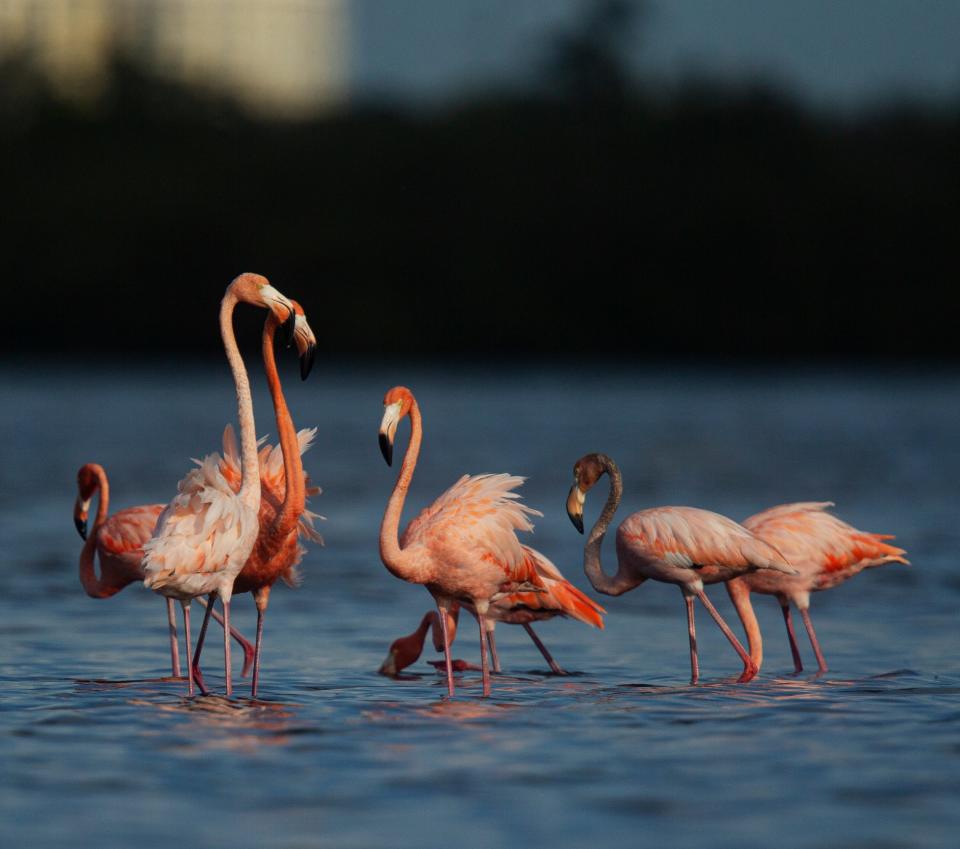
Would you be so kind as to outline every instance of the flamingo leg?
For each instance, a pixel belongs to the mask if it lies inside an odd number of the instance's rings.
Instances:
[[[491,693],[490,684],[490,673],[488,660],[487,643],[487,631],[485,625],[484,617],[478,609],[478,618],[480,637],[480,644],[481,664],[483,688],[483,698],[489,697]]]
[[[553,673],[559,675],[565,675],[567,674],[554,659],[546,647],[533,630],[531,625],[524,623],[523,626],[526,631],[548,664]]]
[[[492,628],[493,623],[489,623],[490,627],[486,631],[486,638],[488,643],[490,655],[492,663],[492,672],[499,674],[501,671],[495,640],[493,626]]]
[[[447,610],[438,602],[438,606],[439,616],[444,647],[448,692],[448,697],[453,699],[455,692],[451,653],[450,638],[447,621]]]
[[[244,662],[240,677],[245,677],[249,674],[255,658],[255,648],[243,635],[235,626],[230,626],[229,630],[232,636],[244,651]],[[211,614],[214,620],[222,627],[224,623],[222,615],[214,609]],[[202,598],[195,599],[205,608],[208,606],[206,600]]]
[[[200,658],[204,644],[209,621],[213,610],[213,604],[216,594],[211,593],[205,606],[206,610],[198,639],[197,647],[192,662],[192,670],[193,678],[198,684],[202,694],[206,695],[208,692],[200,667]]]
[[[791,651],[796,673],[802,672],[803,668],[800,654],[793,627],[792,618],[789,603],[781,604],[781,608],[788,636]]]
[[[188,696],[192,697],[194,694],[194,684],[191,641],[190,630],[190,601],[182,602],[186,653],[186,660],[188,672]]]
[[[699,669],[695,629],[694,612],[694,601],[692,596],[684,593],[684,597],[686,606],[688,625],[688,634],[690,650],[691,676],[691,685],[697,684],[699,677]]]
[[[818,663],[818,672],[821,673],[828,671],[827,665],[816,636],[808,608],[801,608],[800,612]]]
[[[256,634],[255,651],[251,689],[251,697],[256,699],[258,686],[262,643],[264,610],[258,608],[257,625]]]
[[[229,630],[230,601],[222,598],[221,601],[223,610],[224,624],[224,653],[225,675],[225,687],[227,698],[232,695],[231,643],[231,636]]]
[[[174,601],[171,597],[166,599],[168,622],[168,630],[170,642],[171,664],[172,676],[178,679],[181,675],[181,669],[179,655],[178,636],[175,616]]]
[[[719,613],[709,600],[704,591],[701,589],[696,591],[696,594],[736,651],[744,664],[744,670],[737,683],[745,683],[753,679],[758,672],[758,668]]]

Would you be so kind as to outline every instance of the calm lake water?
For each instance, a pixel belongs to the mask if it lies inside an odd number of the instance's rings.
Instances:
[[[959,577],[960,380],[956,374],[603,370],[425,369],[418,367],[319,368],[301,385],[290,362],[287,395],[298,425],[320,427],[305,466],[325,491],[313,501],[327,545],[306,555],[301,589],[276,588],[267,619],[261,701],[210,696],[187,701],[183,683],[162,680],[169,672],[163,603],[139,585],[103,602],[85,597],[76,576],[80,547],[71,519],[76,470],[84,461],[99,461],[111,475],[113,508],[170,499],[191,458],[218,448],[222,426],[236,415],[227,369],[135,368],[111,371],[8,367],[1,371],[0,516],[3,546],[0,840],[5,847],[260,847],[690,847],[956,847],[960,833],[960,581]],[[522,630],[501,625],[497,633],[505,674],[495,678],[493,699],[480,700],[478,674],[465,673],[457,700],[447,704],[443,679],[422,659],[401,682],[375,674],[393,637],[410,632],[431,602],[425,590],[393,579],[378,562],[377,526],[395,475],[379,456],[376,437],[385,389],[400,381],[415,389],[425,417],[425,442],[406,512],[408,518],[463,473],[507,471],[528,476],[524,498],[545,513],[530,540],[583,589],[582,542],[563,510],[574,460],[591,449],[610,453],[624,469],[623,513],[658,504],[694,504],[741,518],[772,503],[833,499],[842,517],[867,530],[895,533],[914,564],[871,570],[836,590],[814,596],[812,611],[831,669],[824,677],[794,674],[777,604],[764,596],[755,600],[766,639],[765,665],[757,681],[736,686],[739,661],[704,613],[698,613],[703,683],[690,687],[683,603],[676,588],[650,583],[619,599],[609,599],[606,631],[556,619],[537,629],[571,677],[552,677]],[[275,432],[258,368],[253,368],[261,434]],[[473,621],[465,621],[455,656],[477,661]],[[252,636],[255,617],[250,597],[238,596],[235,622]],[[209,652],[205,669],[213,689],[223,692],[218,651]],[[723,614],[735,619],[722,587],[709,592]],[[588,523],[602,506],[600,493],[587,506]],[[610,538],[603,554],[609,569],[614,557]]]

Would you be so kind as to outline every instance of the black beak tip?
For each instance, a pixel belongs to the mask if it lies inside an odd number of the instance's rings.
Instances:
[[[301,378],[304,382],[309,375],[314,364],[315,352],[315,345],[309,345],[306,351],[300,358],[300,372]]]
[[[381,452],[388,466],[392,466],[393,446],[387,435],[383,433],[379,433],[379,444]]]
[[[296,323],[295,320],[296,316],[295,312],[291,309],[288,318],[284,321],[283,326],[285,333],[285,345],[288,349],[293,344]]]
[[[568,513],[569,518],[576,529],[581,535],[584,533],[584,528],[583,523],[582,516],[578,516],[570,513]]]
[[[87,522],[78,518],[74,519],[76,529],[78,532],[82,539],[86,540],[87,536]]]

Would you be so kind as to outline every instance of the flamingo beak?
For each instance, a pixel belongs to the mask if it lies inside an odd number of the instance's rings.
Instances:
[[[394,677],[397,675],[398,671],[396,664],[396,653],[394,649],[391,649],[387,657],[378,669],[378,673],[385,676]]]
[[[310,373],[314,362],[316,346],[313,344],[308,344],[307,348],[300,356],[300,371],[301,379],[305,381]]]
[[[402,402],[396,402],[392,404],[386,405],[379,432],[379,444],[381,452],[388,466],[392,466],[394,438],[400,417]]]
[[[263,305],[271,310],[283,327],[285,347],[289,348],[293,344],[296,325],[296,314],[293,305],[289,299],[271,285],[265,285],[260,288],[260,295],[263,300]]]
[[[583,515],[583,506],[586,495],[579,487],[576,482],[571,488],[567,498],[566,507],[568,516],[570,520],[579,533],[584,534]]]
[[[87,521],[89,505],[89,501],[84,501],[80,498],[77,498],[74,511],[74,523],[77,530],[82,539],[87,540]]]
[[[292,345],[295,337],[296,321],[296,315],[292,307],[290,307],[288,316],[283,323],[283,327],[285,336],[285,347],[289,349]]]

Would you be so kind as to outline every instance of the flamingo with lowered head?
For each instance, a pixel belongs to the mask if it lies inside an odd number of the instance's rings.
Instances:
[[[727,590],[747,633],[750,655],[757,668],[761,667],[763,658],[762,637],[750,598],[751,591],[774,595],[780,603],[796,672],[801,672],[803,668],[792,622],[790,602],[794,603],[800,612],[821,673],[828,668],[815,633],[809,612],[810,594],[837,586],[865,569],[893,562],[908,564],[905,550],[885,543],[894,536],[860,531],[827,511],[833,502],[803,502],[775,506],[744,520],[744,526],[783,553],[799,574],[789,575],[764,571],[742,576],[727,582]]]
[[[617,596],[650,579],[678,585],[684,596],[687,612],[692,684],[700,679],[694,619],[694,597],[701,601],[743,661],[744,667],[740,682],[750,681],[757,673],[756,666],[704,592],[704,585],[728,580],[741,574],[758,570],[796,574],[781,552],[729,518],[713,512],[691,507],[661,507],[639,511],[627,517],[618,527],[616,537],[618,568],[613,578],[604,573],[599,559],[602,541],[622,497],[622,478],[617,465],[606,455],[595,453],[583,456],[574,466],[574,482],[567,499],[567,513],[578,532],[583,533],[583,510],[586,494],[604,473],[611,479],[608,499],[588,538],[584,551],[584,571],[597,592]]]
[[[194,686],[190,641],[190,602],[197,596],[216,593],[221,600],[225,628],[229,628],[230,601],[234,582],[252,551],[259,533],[260,479],[254,416],[249,379],[233,333],[232,316],[238,302],[243,302],[269,310],[292,330],[295,322],[293,305],[262,276],[246,273],[235,278],[227,288],[220,307],[220,331],[236,387],[241,441],[242,482],[238,493],[234,491],[211,457],[190,472],[178,484],[178,494],[162,512],[152,538],[144,545],[144,585],[169,598],[179,599],[183,608],[188,672],[188,693],[193,696]],[[228,696],[232,694],[229,635],[224,634],[225,688]]]
[[[124,509],[109,515],[109,483],[105,469],[97,463],[87,463],[78,471],[78,495],[74,508],[74,523],[80,535],[85,541],[80,557],[79,574],[82,587],[91,598],[110,598],[131,583],[144,580],[142,568],[143,545],[151,536],[164,505],[159,504],[143,505]],[[181,675],[176,625],[172,598],[167,600],[167,609],[172,675],[177,678]],[[243,648],[245,655],[244,671],[254,658],[254,648],[237,629],[231,628],[232,635]],[[88,514],[91,500],[95,494],[99,494],[97,511],[91,533],[88,538]],[[100,576],[96,575],[95,560],[99,556]],[[222,625],[222,618],[214,611],[214,617]]]
[[[561,577],[545,557],[518,541],[517,530],[532,531],[529,515],[542,515],[517,501],[518,495],[513,491],[524,479],[506,474],[463,476],[415,519],[399,539],[399,522],[419,453],[422,437],[422,417],[411,390],[398,385],[387,392],[379,435],[380,448],[387,463],[391,465],[395,433],[402,418],[410,417],[412,434],[393,493],[389,499],[380,530],[380,556],[387,569],[397,578],[427,586],[437,604],[444,644],[448,694],[451,698],[455,692],[448,622],[455,603],[475,610],[479,624],[484,697],[491,695],[485,623],[497,616],[496,602],[511,596],[516,605],[566,615],[602,628],[601,608]]]
[[[259,455],[261,486],[259,517],[260,530],[253,551],[233,585],[233,594],[252,592],[257,610],[257,628],[251,696],[256,697],[258,689],[264,618],[273,585],[281,578],[291,587],[299,584],[297,568],[305,552],[298,539],[301,535],[322,545],[322,539],[312,526],[315,514],[306,509],[306,496],[320,493],[319,487],[311,487],[303,468],[302,455],[310,447],[316,429],[296,431],[283,394],[274,354],[274,339],[279,322],[271,312],[265,322],[262,338],[262,355],[278,428],[279,447],[262,447]],[[301,379],[306,380],[312,366],[316,340],[300,304],[291,300],[296,314],[294,335],[301,361]],[[232,430],[229,426],[224,435],[224,454],[212,458],[235,491],[240,489],[241,471]],[[198,666],[212,605],[208,605],[194,658],[194,678],[204,687]]]

